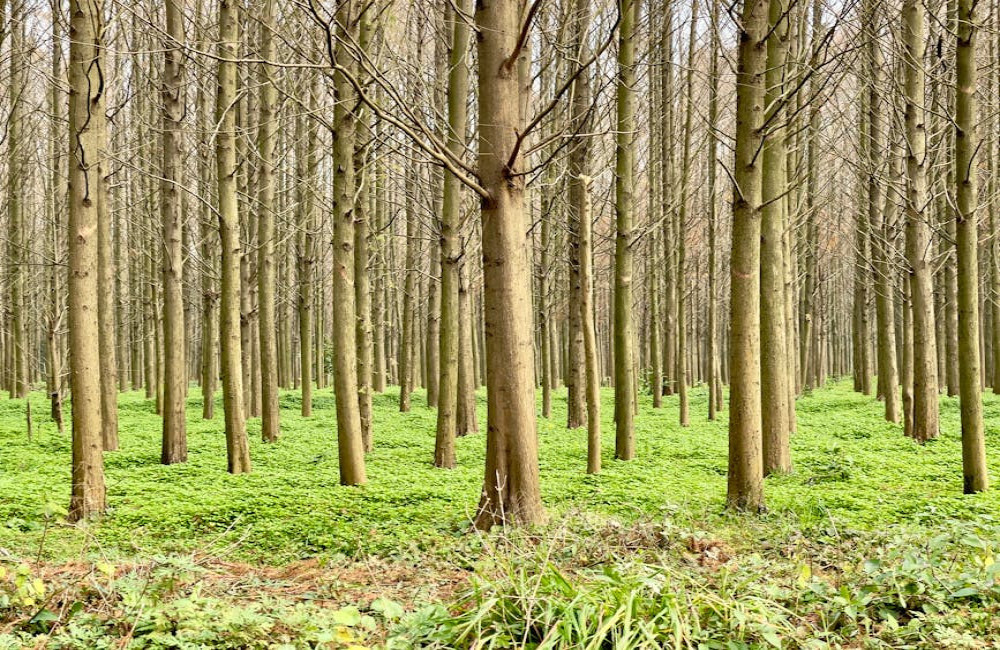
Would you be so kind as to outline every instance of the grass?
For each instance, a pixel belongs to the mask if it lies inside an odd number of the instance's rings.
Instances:
[[[202,421],[195,389],[188,402],[189,463],[167,467],[159,465],[159,417],[139,392],[120,396],[121,451],[106,454],[109,513],[92,524],[70,527],[59,516],[69,499],[70,440],[44,416],[45,395],[33,393],[34,433],[26,438],[24,400],[0,401],[0,562],[41,559],[44,566],[102,562],[122,567],[152,575],[180,557],[217,558],[251,567],[301,566],[303,561],[330,567],[374,563],[415,567],[415,571],[470,570],[487,578],[487,593],[518,594],[515,576],[527,565],[548,576],[548,560],[535,554],[542,545],[565,558],[556,564],[575,576],[566,584],[593,582],[585,567],[615,565],[622,583],[602,584],[600,593],[644,593],[632,582],[665,562],[688,576],[691,555],[697,582],[684,587],[691,622],[702,625],[694,597],[716,593],[712,575],[702,577],[705,549],[721,549],[706,562],[714,569],[736,557],[741,570],[757,567],[747,583],[768,587],[770,571],[798,576],[800,554],[823,555],[825,544],[857,564],[876,551],[893,558],[893,548],[918,546],[946,531],[999,531],[1000,493],[963,496],[957,399],[942,397],[942,436],[922,447],[903,437],[899,426],[883,422],[880,404],[839,381],[798,400],[798,431],[792,438],[794,472],[767,480],[768,513],[759,519],[725,514],[726,414],[708,423],[704,390],[692,390],[690,428],[678,427],[675,398],[656,411],[644,397],[636,421],[637,459],[627,463],[613,460],[612,392],[603,391],[604,471],[598,476],[585,475],[586,433],[565,430],[565,392],[556,393],[552,419],[539,419],[542,496],[554,524],[526,543],[533,551],[498,551],[496,538],[469,535],[469,521],[481,486],[485,435],[479,433],[458,440],[456,470],[432,468],[435,412],[425,407],[424,393],[415,393],[411,413],[398,413],[396,392],[375,396],[375,451],[367,458],[369,484],[361,489],[340,487],[338,478],[333,397],[329,390],[318,391],[313,418],[300,418],[297,392],[282,392],[282,438],[276,445],[259,442],[259,421],[249,422],[253,474],[228,476],[220,406],[215,421]],[[430,638],[460,617],[422,613],[401,638]],[[1000,397],[985,395],[988,451],[1000,448]],[[747,637],[765,645],[770,637],[792,638],[796,625],[760,629]],[[473,628],[486,638],[485,617],[466,629],[466,640],[444,634],[441,647],[462,647]],[[582,547],[610,548],[619,545],[587,566],[574,563]],[[480,588],[459,598],[462,612],[481,611]],[[421,600],[449,599],[448,592],[424,591],[406,606],[420,611]],[[669,548],[649,543],[651,525],[678,543]],[[173,584],[217,583],[173,569]],[[990,453],[990,475],[1000,480],[1000,454]],[[622,568],[616,564],[634,555],[646,564]],[[763,609],[765,618],[790,609],[783,600],[778,610]],[[651,595],[645,606],[663,612],[663,604]],[[480,395],[480,429],[485,430],[485,399]],[[157,557],[156,570],[137,565]],[[939,553],[953,559],[950,540]],[[280,581],[270,573],[260,579],[270,585]],[[506,627],[495,639],[515,638]],[[549,590],[562,583],[550,575]],[[232,597],[226,587],[214,595]],[[374,594],[356,597],[370,604]]]

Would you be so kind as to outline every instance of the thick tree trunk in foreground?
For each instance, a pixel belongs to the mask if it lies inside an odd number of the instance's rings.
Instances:
[[[515,150],[522,125],[519,114],[519,83],[515,68],[521,23],[518,3],[507,0],[478,0],[475,17],[479,33],[477,46],[479,63],[479,179],[488,196],[483,198],[481,207],[488,401],[488,422],[485,482],[475,522],[477,529],[488,529],[496,523],[535,524],[545,520],[539,488],[532,325],[531,270],[529,256],[528,222],[524,208],[524,177],[518,175],[520,159]]]
[[[957,238],[959,380],[960,386],[963,475],[963,489],[966,494],[985,491],[988,486],[980,376],[978,276],[977,162],[975,158],[979,142],[977,131],[977,67],[975,50],[978,30],[974,0],[957,0],[958,8],[957,22],[955,140],[955,163]]]
[[[185,318],[183,296],[183,227],[184,217],[181,197],[183,177],[180,147],[181,132],[184,113],[184,76],[182,48],[184,44],[184,0],[165,0],[166,30],[162,87],[162,161],[160,185],[160,200],[164,248],[162,256],[164,355],[164,396],[162,430],[161,463],[168,464],[187,462],[186,414],[187,378],[185,352]]]
[[[216,138],[216,155],[221,253],[220,339],[221,347],[221,368],[228,467],[230,473],[243,473],[252,470],[246,431],[241,343],[241,296],[239,218],[237,197],[236,122],[235,103],[237,99],[237,62],[238,31],[236,20],[237,9],[232,4],[233,0],[220,0],[218,53],[219,57],[216,114],[217,133]]]
[[[104,512],[106,505],[103,459],[100,362],[97,342],[99,337],[98,308],[98,202],[102,200],[97,194],[104,189],[101,166],[106,144],[105,115],[105,99],[100,81],[104,75],[102,55],[103,18],[101,4],[96,0],[70,0],[70,46],[68,77],[70,89],[69,108],[70,153],[68,158],[69,222],[69,272],[68,277],[69,311],[70,382],[73,401],[72,416],[72,483],[69,518],[74,521]]]
[[[764,509],[761,426],[760,280],[760,249],[762,184],[761,161],[758,155],[761,145],[765,85],[766,41],[768,33],[768,0],[744,0],[738,51],[732,245],[730,276],[731,288],[731,319],[729,353],[730,389],[729,455],[727,503],[732,509],[756,512]]]

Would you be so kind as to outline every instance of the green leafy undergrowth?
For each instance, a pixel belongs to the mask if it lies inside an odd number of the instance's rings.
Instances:
[[[282,392],[282,438],[275,445],[259,442],[259,420],[249,421],[253,473],[237,476],[227,475],[221,404],[213,421],[202,421],[196,387],[188,400],[189,462],[171,466],[159,465],[160,421],[150,400],[135,391],[120,396],[121,451],[106,453],[109,514],[94,523],[73,526],[46,514],[64,508],[69,498],[70,439],[47,419],[43,394],[33,392],[34,432],[27,439],[24,400],[3,400],[0,409],[0,547],[14,553],[57,561],[89,554],[114,559],[197,552],[276,564],[317,556],[326,558],[377,556],[404,560],[436,554],[449,557],[467,547],[472,556],[479,541],[466,534],[481,484],[485,436],[480,433],[458,439],[456,470],[432,468],[435,411],[424,406],[424,393],[414,393],[412,412],[398,413],[396,392],[374,396],[375,450],[367,457],[369,485],[361,488],[340,487],[337,466],[334,401],[329,389],[317,391],[313,418],[301,418],[297,391]],[[798,430],[792,439],[794,472],[767,480],[767,497],[772,525],[807,532],[836,526],[875,530],[891,522],[935,533],[944,519],[994,523],[1000,500],[996,492],[963,497],[957,399],[942,398],[942,437],[922,446],[902,437],[901,427],[883,421],[880,403],[851,391],[848,384],[840,381],[798,400]],[[678,427],[675,399],[656,411],[644,395],[636,422],[637,458],[629,463],[613,460],[612,392],[603,392],[604,468],[600,476],[585,475],[586,431],[565,429],[565,391],[557,392],[551,419],[539,418],[540,460],[543,499],[552,516],[581,512],[614,516],[625,522],[668,514],[674,521],[715,530],[724,538],[741,532],[723,512],[726,462],[726,413],[716,422],[707,421],[704,389],[691,391],[692,426]],[[986,394],[987,449],[1000,448],[1000,398]],[[989,453],[992,475],[1000,478],[1000,453]],[[485,399],[480,394],[480,428],[485,430]]]
[[[575,648],[734,650],[756,648],[819,650],[829,648],[993,648],[1000,637],[1000,564],[993,558],[1000,540],[1000,528],[957,523],[931,538],[893,530],[884,532],[832,531],[811,540],[799,534],[781,535],[761,523],[748,531],[746,549],[734,549],[708,532],[677,527],[668,520],[628,526],[574,522],[568,529],[539,536],[516,534],[488,547],[487,558],[468,589],[450,605],[431,604],[405,617],[388,642],[391,648],[527,649],[547,650]]]

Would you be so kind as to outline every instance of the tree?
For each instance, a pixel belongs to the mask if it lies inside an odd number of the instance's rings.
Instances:
[[[356,306],[354,288],[354,206],[355,182],[354,155],[355,135],[354,90],[348,77],[354,59],[346,47],[357,35],[357,6],[353,0],[344,0],[338,4],[334,18],[339,46],[335,51],[334,83],[335,97],[333,141],[334,169],[334,253],[333,286],[336,303],[333,310],[334,386],[336,401],[340,481],[344,486],[365,484],[364,446],[357,395],[356,330]]]
[[[101,414],[103,444],[106,451],[117,450],[119,445],[117,392],[118,388],[118,364],[116,356],[115,327],[115,309],[113,289],[116,273],[111,240],[111,221],[108,203],[106,176],[109,170],[101,167],[102,176],[96,181],[104,188],[97,193],[97,208],[99,212],[97,237],[98,243],[98,304],[100,367],[101,385]],[[104,131],[102,142],[107,143],[107,120],[103,115],[97,126]]]
[[[314,120],[300,113],[296,120],[296,139],[298,146],[296,157],[297,175],[296,191],[297,205],[298,240],[297,244],[298,256],[297,265],[300,359],[301,415],[309,418],[312,414],[312,393],[314,377],[313,366],[313,288],[316,257],[314,234],[318,226],[313,195],[317,169],[317,154],[316,147],[317,133]],[[314,76],[310,76],[307,84],[308,92],[308,107],[313,113],[316,109],[316,81]]]
[[[460,343],[460,325],[459,276],[463,253],[460,239],[462,219],[460,208],[461,194],[461,182],[454,174],[444,171],[441,222],[441,311],[439,335],[439,388],[434,463],[436,467],[452,468],[455,463],[454,441],[458,427]],[[465,148],[465,135],[467,127],[467,102],[469,90],[469,78],[466,60],[469,48],[469,29],[464,19],[457,12],[468,13],[469,0],[460,0],[454,9],[446,6],[446,25],[451,24],[452,32],[448,62],[447,105],[448,109],[447,141],[449,149],[456,158],[460,158]]]
[[[567,428],[577,428],[584,425],[586,416],[586,381],[584,355],[584,333],[580,310],[569,309],[566,317],[568,329],[567,350],[568,361],[565,373],[565,381],[567,388]],[[571,305],[578,305],[582,299],[582,285],[580,275],[581,256],[580,245],[580,206],[571,201],[567,215],[568,247],[568,274],[567,299]],[[586,173],[591,145],[586,137],[572,142],[568,157],[568,170],[571,176]],[[574,4],[572,8],[571,23],[576,28],[585,17],[580,15],[578,6]],[[582,57],[586,47],[586,40],[574,45],[578,57]],[[585,124],[571,124],[575,132],[582,132]],[[574,91],[580,92],[585,88],[575,87]],[[580,39],[586,34],[580,33]]]
[[[715,420],[717,411],[722,398],[718,345],[718,310],[716,297],[717,289],[716,255],[717,209],[717,166],[716,162],[718,141],[715,132],[710,130],[708,137],[708,248],[709,246],[707,289],[707,330],[708,342],[707,349],[708,389],[708,420]],[[719,107],[719,73],[718,64],[720,44],[717,26],[713,25],[711,30],[710,67],[709,73],[710,91],[708,118],[710,124],[717,124]],[[712,10],[710,15],[714,21],[719,15],[719,0],[712,0]]]
[[[484,485],[475,520],[476,527],[485,530],[498,523],[536,524],[546,519],[539,490],[532,327],[531,272],[528,256],[528,224],[524,208],[524,178],[519,172],[522,129],[520,116],[519,83],[514,67],[530,25],[522,25],[518,3],[502,0],[478,0],[475,15],[478,38],[479,141],[478,176],[483,191],[481,204],[487,392],[487,446]]]
[[[398,360],[400,393],[399,404],[399,412],[409,412],[411,404],[411,393],[413,389],[414,367],[416,354],[415,345],[415,317],[417,270],[417,220],[414,194],[417,190],[418,172],[416,166],[410,166],[406,174],[408,179],[405,202],[406,210],[405,275],[402,300],[403,301]]]
[[[877,368],[879,392],[885,403],[885,419],[891,422],[899,422],[899,380],[897,368],[895,341],[895,322],[889,253],[890,210],[895,212],[895,205],[888,187],[885,192],[884,203],[880,205],[882,189],[879,174],[885,144],[880,93],[881,72],[880,29],[876,22],[880,7],[876,0],[866,0],[862,7],[867,33],[865,43],[865,77],[868,115],[864,166],[867,170],[867,206],[871,256],[875,275],[875,293],[877,333]],[[890,160],[887,166],[893,170],[895,162]]]
[[[241,247],[239,235],[239,210],[237,200],[236,117],[235,106],[237,98],[237,48],[239,40],[236,18],[237,10],[231,0],[220,0],[219,10],[218,77],[216,109],[216,157],[218,193],[218,214],[221,251],[220,334],[223,401],[227,450],[228,471],[234,474],[250,472],[251,465],[246,431],[241,343],[241,275],[240,271]]]
[[[906,241],[913,334],[913,437],[921,442],[938,436],[937,358],[933,296],[933,282],[930,255],[930,229],[924,213],[927,202],[925,110],[924,106],[925,72],[923,65],[925,47],[924,38],[925,10],[918,0],[905,0],[902,8],[904,53],[905,138],[907,147]]]
[[[593,229],[590,196],[589,157],[590,149],[589,138],[583,137],[573,143],[569,164],[569,188],[570,220],[578,237],[575,261],[578,265],[580,298],[578,304],[578,316],[583,336],[583,346],[586,412],[588,436],[587,473],[595,474],[601,471],[600,383],[593,303]],[[572,59],[578,62],[572,82],[571,127],[574,133],[587,133],[590,128],[590,115],[592,96],[590,74],[578,67],[590,57],[587,35],[590,18],[590,8],[588,0],[576,0],[572,6]]]
[[[587,474],[598,474],[601,469],[600,383],[597,352],[596,332],[594,320],[593,307],[592,217],[589,202],[589,189],[590,179],[585,176],[572,181],[581,187],[573,189],[583,194],[583,209],[581,213],[581,270],[582,298],[579,306],[582,316],[584,335],[587,387],[587,405],[588,451]]]
[[[632,460],[635,454],[633,394],[635,390],[634,365],[634,337],[632,303],[634,217],[633,194],[634,154],[633,148],[636,26],[640,15],[640,0],[618,0],[620,14],[617,95],[617,122],[615,185],[615,210],[616,214],[614,315],[615,405],[616,438],[615,457],[621,460]]]
[[[10,341],[12,361],[8,369],[10,376],[9,390],[11,397],[26,398],[29,388],[28,373],[27,336],[25,318],[26,307],[25,292],[25,234],[23,188],[24,181],[23,172],[27,149],[23,142],[22,129],[25,124],[26,67],[28,62],[25,50],[26,3],[22,0],[12,0],[10,4],[10,42],[9,55],[10,111],[7,120],[6,138],[8,142],[7,207],[10,237],[8,246],[10,298]]]
[[[166,32],[161,96],[162,100],[162,176],[160,182],[160,201],[164,249],[162,257],[164,355],[164,406],[163,410],[161,460],[163,464],[183,463],[187,460],[186,412],[187,381],[185,362],[185,318],[182,283],[183,279],[183,207],[181,199],[182,172],[180,144],[184,114],[184,74],[182,49],[184,42],[184,0],[165,0]]]
[[[781,124],[785,119],[783,91],[787,62],[789,30],[788,6],[784,0],[769,0],[769,22],[774,25],[767,42],[767,60],[765,105],[771,108],[764,118],[769,129],[763,148],[760,271],[760,329],[762,428],[764,475],[791,471],[789,443],[790,428],[788,399],[789,395],[785,317],[785,294],[783,237],[785,227],[786,159],[786,136]]]
[[[764,509],[761,427],[760,276],[760,246],[762,179],[760,159],[757,154],[762,144],[763,109],[765,99],[766,41],[769,33],[767,0],[744,0],[739,27],[736,105],[736,134],[733,172],[734,180],[732,242],[730,272],[731,296],[731,318],[729,348],[730,388],[729,454],[727,503],[731,509],[755,512]]]
[[[216,275],[216,260],[218,256],[213,245],[212,218],[210,195],[212,152],[206,141],[198,147],[200,186],[205,196],[198,211],[198,218],[201,260],[201,319],[200,384],[202,395],[202,418],[209,420],[214,418],[214,403],[219,371],[216,355],[218,344],[218,303],[219,299]],[[198,92],[196,100],[196,109],[199,133],[209,134],[213,126],[209,92]],[[209,44],[203,32],[198,35],[200,50],[208,52]],[[201,2],[197,3],[196,24],[201,24]]]
[[[258,306],[257,310],[260,364],[261,434],[264,442],[277,442],[280,431],[278,392],[277,328],[275,318],[275,217],[274,213],[275,185],[274,173],[278,118],[276,114],[277,92],[270,63],[276,58],[273,32],[275,21],[275,0],[264,0],[260,28],[260,56],[263,60],[259,67],[259,120],[257,138],[258,165],[256,183],[257,187],[258,237],[257,278]]]
[[[371,178],[367,163],[368,153],[371,147],[371,131],[369,114],[363,104],[358,106],[356,114],[357,130],[354,153],[354,166],[356,173],[356,192],[354,228],[354,280],[356,311],[357,372],[358,382],[357,390],[363,445],[366,452],[373,450],[372,382],[373,348],[371,289],[369,273],[369,244],[371,215],[369,205]],[[361,7],[358,22],[358,44],[363,57],[368,55],[373,30],[371,17],[374,12],[369,3]]]
[[[966,494],[985,491],[988,487],[980,375],[978,226],[977,209],[977,163],[975,158],[979,145],[977,129],[978,109],[976,95],[977,79],[976,44],[979,31],[975,0],[957,0],[957,29],[955,101],[955,142],[954,170],[956,205],[958,300],[958,332],[963,472],[963,489]]]
[[[103,168],[107,133],[105,127],[105,98],[100,81],[104,75],[103,13],[100,3],[95,0],[70,0],[70,45],[68,75],[70,88],[69,119],[70,150],[68,160],[69,222],[69,264],[68,271],[70,384],[73,398],[72,421],[72,483],[69,517],[73,522],[105,511],[106,501],[104,478],[100,364],[98,313],[98,241],[100,193],[104,191]]]
[[[677,216],[676,256],[677,260],[676,283],[678,288],[676,310],[677,324],[677,353],[676,384],[679,401],[679,425],[689,426],[689,408],[687,388],[688,365],[687,360],[688,351],[686,313],[685,303],[688,299],[685,278],[686,252],[686,240],[689,226],[687,222],[689,199],[691,156],[691,142],[693,127],[694,99],[693,95],[694,57],[696,41],[698,17],[698,7],[697,0],[692,0],[689,24],[689,38],[685,82],[685,115],[681,169],[681,189],[680,204]]]

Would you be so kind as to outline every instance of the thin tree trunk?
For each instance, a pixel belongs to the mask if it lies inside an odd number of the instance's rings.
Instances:
[[[318,229],[313,190],[317,175],[317,131],[310,117],[301,114],[296,117],[296,140],[299,146],[296,158],[298,180],[296,186],[297,197],[298,247],[298,296],[297,300],[299,324],[301,409],[302,417],[312,417],[312,397],[314,377],[313,364],[313,287],[316,258],[315,233]],[[310,110],[316,110],[317,97],[315,76],[310,76],[307,86],[309,95],[307,100]]]
[[[789,441],[790,432],[788,402],[789,396],[786,337],[784,263],[784,197],[786,190],[786,137],[784,129],[774,126],[768,135],[763,150],[762,210],[760,262],[760,327],[763,470],[765,475],[788,472],[791,468]],[[786,117],[782,107],[785,69],[787,61],[788,33],[787,4],[782,0],[769,0],[769,21],[773,27],[767,43],[767,64],[765,105],[773,107],[765,120],[779,126]]]
[[[63,76],[62,65],[63,57],[62,40],[64,36],[61,0],[51,0],[50,5],[53,20],[51,74],[53,81],[50,91],[50,125],[52,169],[50,181],[51,197],[50,232],[48,237],[51,245],[51,258],[53,262],[50,266],[48,276],[49,310],[46,326],[46,346],[47,352],[48,388],[50,403],[50,414],[60,433],[64,430],[62,410],[62,357],[60,347],[60,331],[62,320],[63,293],[60,278],[61,270],[55,262],[62,254],[61,235],[65,226],[62,201],[66,195],[65,177],[63,173],[64,147],[66,135],[62,121],[64,102],[60,85]]]
[[[685,85],[685,117],[681,169],[681,192],[678,216],[676,247],[677,262],[676,273],[677,295],[677,368],[676,372],[679,403],[679,424],[683,427],[689,426],[689,406],[687,390],[688,378],[688,368],[687,355],[688,349],[685,299],[687,291],[685,275],[686,255],[687,218],[689,199],[691,156],[691,142],[693,127],[694,100],[693,93],[694,55],[696,44],[698,9],[697,0],[692,0],[689,22],[689,36]]]
[[[571,191],[582,193],[580,232],[581,232],[581,270],[582,298],[579,306],[582,316],[584,335],[587,383],[588,451],[587,474],[598,474],[601,469],[601,432],[600,409],[600,390],[596,335],[593,308],[592,220],[589,197],[589,176],[573,177]],[[586,72],[580,77],[587,77]]]
[[[400,390],[399,407],[400,412],[410,411],[411,393],[413,389],[413,366],[416,360],[414,340],[415,321],[417,244],[417,218],[415,212],[415,198],[412,194],[417,191],[418,174],[415,166],[411,166],[406,190],[406,213],[405,276],[402,300],[403,304],[398,366]]]
[[[358,105],[356,118],[357,130],[354,152],[355,160],[356,195],[354,222],[354,286],[357,315],[356,320],[358,403],[364,451],[373,451],[372,378],[372,328],[371,285],[369,271],[369,249],[370,227],[369,197],[371,180],[366,161],[372,134],[368,112],[363,105]],[[372,34],[371,14],[375,11],[368,5],[361,5],[358,29],[360,50],[364,53],[368,52]]]
[[[633,359],[634,353],[634,334],[632,304],[634,213],[633,190],[634,156],[633,146],[636,26],[640,15],[641,0],[619,0],[619,10],[621,14],[618,63],[615,198],[616,222],[615,252],[614,337],[615,355],[615,386],[616,459],[630,460],[635,457],[634,415],[633,398],[635,388]]]
[[[259,64],[259,90],[257,144],[258,161],[257,170],[258,251],[257,260],[257,325],[260,362],[261,437],[264,442],[276,442],[280,434],[280,415],[278,397],[278,374],[277,327],[275,313],[276,299],[275,236],[275,153],[277,137],[278,116],[276,112],[277,93],[270,64],[277,57],[274,37],[276,0],[264,0],[260,21],[259,54],[263,62]]]
[[[715,420],[718,406],[721,401],[721,380],[719,371],[717,330],[718,323],[716,259],[717,199],[717,139],[714,129],[709,129],[708,142],[708,247],[707,328],[708,420]],[[710,58],[708,124],[716,124],[718,120],[719,102],[719,74],[718,63],[720,44],[717,29],[713,28],[711,32]],[[712,0],[710,16],[714,22],[719,16],[719,0]]]
[[[468,283],[468,263],[459,266],[459,313],[458,317],[459,339],[459,362],[458,371],[456,435],[461,436],[478,431],[478,422],[476,410],[476,400],[473,310]]]
[[[21,131],[25,123],[24,104],[28,94],[26,82],[29,59],[25,46],[26,3],[20,0],[12,0],[10,4],[10,22],[4,26],[10,29],[9,70],[10,110],[7,118],[5,138],[8,150],[7,199],[8,227],[9,321],[11,333],[8,348],[12,357],[7,369],[10,374],[10,397],[26,398],[29,389],[28,366],[28,348],[25,315],[26,311],[25,278],[27,261],[24,210],[26,179],[22,178],[26,160],[30,154]],[[105,128],[103,118],[96,128]]]
[[[462,262],[461,229],[461,187],[459,178],[445,170],[443,184],[440,254],[441,272],[441,307],[439,337],[439,388],[434,463],[435,467],[452,468],[455,464],[455,437],[458,430],[460,342],[459,273]],[[447,101],[448,111],[447,144],[453,156],[460,158],[465,148],[465,135],[467,128],[467,103],[469,91],[469,75],[466,61],[469,48],[469,30],[467,24],[456,12],[468,13],[470,6],[469,0],[460,0],[454,9],[445,5],[446,25],[453,25],[448,62]]]

